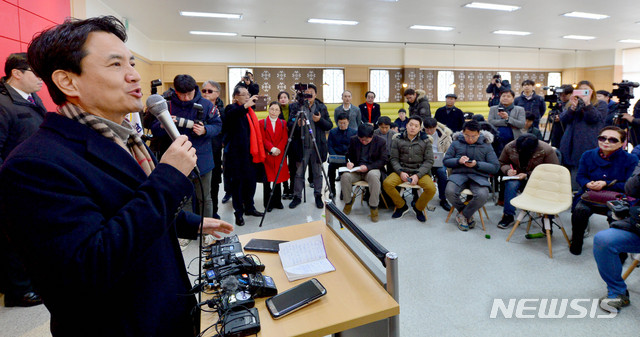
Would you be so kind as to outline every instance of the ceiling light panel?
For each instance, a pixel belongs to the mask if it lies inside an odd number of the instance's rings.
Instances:
[[[357,25],[358,21],[341,20],[327,19],[312,18],[308,20],[308,23],[324,24],[339,25]]]
[[[229,19],[242,19],[242,14],[222,13],[201,12],[197,12],[182,11],[181,10],[180,15],[184,16],[195,17],[220,18]]]
[[[454,29],[454,27],[437,26],[419,25],[414,25],[409,27],[411,29],[429,30],[440,31],[450,31]]]
[[[223,32],[217,32],[199,31],[190,31],[189,33],[193,35],[202,35],[221,36],[235,36],[239,35],[237,33]]]
[[[492,32],[494,33],[492,34],[507,35],[525,36],[531,34],[531,32],[518,31],[504,30],[497,30]]]
[[[570,35],[565,35],[567,36],[563,36],[563,38],[568,39],[585,40],[591,40],[596,38],[592,36]]]
[[[487,3],[479,2],[472,2],[463,6],[467,8],[482,9],[491,10],[506,11],[511,12],[519,9],[522,7],[517,6],[498,4]]]
[[[640,40],[634,39],[622,39],[624,40],[620,40],[617,42],[628,43],[633,43],[640,44]]]
[[[599,20],[604,19],[610,17],[607,15],[590,13],[580,12],[571,12],[563,14],[561,16],[578,18],[590,19]]]

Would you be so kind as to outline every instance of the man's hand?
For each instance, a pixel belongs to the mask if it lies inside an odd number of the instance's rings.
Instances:
[[[415,174],[409,177],[411,179],[410,183],[411,185],[415,185],[417,184],[419,179],[417,175],[418,174]]]
[[[499,111],[498,114],[502,119],[508,119],[509,117],[509,115],[504,111]]]
[[[200,136],[206,134],[206,129],[201,121],[197,123],[194,123],[192,131],[197,135]]]
[[[346,165],[346,166],[350,171],[354,166],[354,164],[352,162],[348,162]]]
[[[526,179],[527,178],[527,174],[525,173],[522,173],[518,174],[519,179],[522,180]]]
[[[622,114],[622,118],[626,120],[630,123],[632,123],[634,118],[633,116],[627,113],[623,113],[625,114]]]
[[[244,105],[245,109],[247,109],[255,105],[256,101],[257,101],[258,97],[259,96],[255,95],[251,97],[250,98]]]
[[[507,172],[507,176],[513,176],[517,174],[517,171],[514,169],[509,169]]]
[[[222,220],[214,219],[216,218],[205,217],[203,225],[203,234],[210,234],[219,239],[223,237],[217,233],[229,234],[229,233],[233,232],[234,228],[231,224]]]
[[[312,114],[312,118],[314,122],[318,122],[321,118],[321,115],[319,114]]]
[[[185,135],[181,135],[176,138],[163,155],[160,163],[164,163],[172,166],[177,169],[186,176],[188,176],[195,166],[197,161],[196,150],[192,146],[192,144]]]
[[[402,181],[408,182],[410,177],[409,176],[407,173],[403,172],[400,173],[400,179],[401,177]]]
[[[271,150],[271,154],[274,156],[278,156],[281,152],[277,147],[273,147]]]
[[[367,166],[365,165],[361,165],[359,168],[359,172],[366,173],[368,170]]]
[[[470,159],[466,156],[462,156],[459,160],[459,164],[463,165]]]
[[[474,159],[473,161],[467,162],[464,163],[465,166],[471,168],[477,165],[477,163]]]

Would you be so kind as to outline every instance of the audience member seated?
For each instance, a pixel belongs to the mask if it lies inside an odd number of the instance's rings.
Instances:
[[[500,74],[497,74],[492,77],[491,81],[486,90],[486,93],[492,94],[488,101],[488,106],[491,107],[500,104],[500,93],[503,91],[507,91],[511,90],[511,86],[508,80],[502,80]]]
[[[263,193],[263,203],[266,211],[270,213],[274,208],[283,209],[281,183],[289,180],[289,170],[286,160],[282,161],[288,138],[288,132],[286,122],[282,119],[278,118],[281,114],[280,106],[275,100],[269,104],[268,117],[260,121],[260,129],[262,130],[263,142],[267,155],[264,161],[265,173],[265,177]],[[271,182],[275,182],[275,186],[270,204],[269,199],[271,193]],[[281,161],[284,164],[280,170]]]
[[[603,191],[612,191],[624,193],[625,183],[638,163],[638,158],[634,155],[627,153],[623,148],[623,144],[626,140],[626,131],[614,126],[607,126],[601,130],[597,139],[598,147],[587,151],[581,156],[576,180],[581,188],[580,192],[575,196],[571,219],[572,225],[572,237],[570,252],[575,255],[580,255],[582,250],[584,234],[588,224],[590,216],[594,213],[606,215],[607,209],[603,202],[616,198]]]
[[[526,118],[524,130],[526,131],[526,133],[532,134],[538,138],[536,139],[543,140],[542,134],[536,125],[535,122],[536,115],[532,112],[526,112],[525,116]]]
[[[387,151],[390,151],[392,137],[397,133],[391,129],[391,119],[386,116],[381,116],[378,121],[378,128],[374,131],[374,135],[385,139],[386,143]]]
[[[371,214],[371,218],[373,222],[378,222],[378,207],[380,195],[380,182],[381,172],[389,157],[384,138],[375,136],[373,126],[369,124],[363,124],[358,127],[357,137],[352,137],[348,149],[347,156],[348,162],[346,166],[349,170],[356,169],[354,172],[345,172],[341,177],[340,183],[345,205],[343,211],[346,215],[350,213],[354,201],[351,194],[352,188],[352,184],[361,180],[365,180],[369,186],[369,203]]]
[[[419,116],[423,121],[427,118],[431,117],[431,113],[430,106],[426,93],[422,90],[417,90],[410,88],[404,92],[404,96],[409,106],[409,116]]]
[[[330,155],[328,169],[328,176],[330,184],[330,189],[334,196],[336,195],[335,183],[336,177],[336,172],[338,168],[346,166],[346,157],[351,138],[357,135],[357,131],[348,127],[349,123],[349,116],[343,112],[337,116],[337,127],[330,130],[328,138],[328,151]],[[332,156],[344,156],[345,158],[333,159]]]
[[[515,93],[511,90],[501,92],[499,104],[490,108],[488,118],[488,122],[497,128],[499,133],[500,138],[501,148],[511,141],[518,138],[522,134],[522,130],[525,126],[526,118],[524,108],[513,104]]]
[[[603,118],[607,113],[607,108],[606,103],[598,101],[595,95],[595,91],[593,85],[588,81],[580,81],[576,90],[587,90],[588,95],[571,95],[566,109],[560,115],[560,119],[565,128],[565,132],[562,138],[559,149],[562,156],[562,164],[570,170],[572,178],[572,187],[574,191],[579,189],[581,186],[577,184],[576,178],[579,162],[583,153],[598,146],[597,138],[600,130],[603,125]]]
[[[632,217],[613,222],[611,228],[599,232],[594,236],[593,245],[593,252],[600,275],[607,286],[607,295],[600,299],[600,305],[602,309],[616,314],[623,307],[630,305],[629,294],[626,284],[622,277],[622,262],[619,255],[626,253],[640,253],[640,239],[637,224],[640,223],[639,212],[638,206],[632,206]],[[629,197],[640,198],[640,167],[636,167],[631,178],[629,178],[625,185],[625,192]]]
[[[396,126],[397,124],[398,129],[397,131],[401,133],[405,131],[406,129],[406,125],[408,121],[408,119],[406,115],[406,110],[402,108],[398,110],[398,117],[395,121]]]
[[[349,122],[348,126],[350,129],[357,130],[358,126],[362,123],[362,117],[361,112],[358,107],[351,104],[352,98],[352,94],[350,90],[345,90],[342,94],[342,98],[343,104],[335,108],[334,113],[334,119],[336,124],[338,124],[338,120],[337,118],[339,114],[344,113],[347,115]]]
[[[452,136],[453,132],[443,124],[439,122],[434,118],[427,118],[424,123],[425,132],[428,134],[431,141],[433,152],[446,153],[452,142]],[[446,168],[442,165],[437,167],[434,165],[431,170],[431,174],[436,177],[440,204],[443,209],[448,212],[451,208],[450,204],[446,201],[445,191],[447,183],[447,175]]]
[[[426,221],[424,210],[428,203],[435,194],[435,186],[431,177],[429,174],[431,170],[434,160],[432,147],[430,142],[427,137],[421,137],[420,132],[422,125],[422,119],[418,116],[410,116],[405,132],[396,135],[393,139],[390,154],[390,161],[393,172],[384,180],[383,185],[384,190],[392,199],[396,208],[391,218],[399,218],[407,212],[409,208],[405,200],[399,193],[395,187],[405,182],[419,186],[424,190],[413,207],[417,219],[422,222]]]
[[[533,126],[538,128],[540,119],[544,114],[546,110],[546,104],[543,97],[535,93],[535,82],[528,79],[522,82],[522,86],[523,90],[520,96],[516,97],[514,101],[514,105],[523,107],[526,112],[530,112],[534,114]]]
[[[485,204],[489,197],[489,190],[490,184],[488,179],[490,174],[495,174],[499,169],[499,163],[496,155],[491,145],[494,137],[488,132],[480,129],[480,125],[475,121],[469,121],[464,124],[462,132],[458,132],[453,135],[453,143],[445,154],[444,165],[452,169],[445,192],[446,198],[458,211],[456,218],[460,231],[466,231],[475,227],[475,222],[472,215]],[[474,194],[467,206],[461,199],[461,191],[468,188]]]
[[[390,129],[396,133],[399,133],[400,132],[398,126],[395,122],[392,122],[390,126]]]
[[[446,100],[446,105],[437,109],[435,115],[435,119],[439,122],[445,125],[453,132],[456,132],[462,130],[462,127],[465,121],[464,114],[459,108],[455,107],[455,103],[457,99],[457,95],[453,94],[448,94],[445,96]]]
[[[502,218],[496,227],[503,229],[507,229],[514,221],[515,209],[510,203],[513,198],[515,198],[518,192],[523,190],[532,171],[540,164],[560,164],[555,149],[532,134],[527,133],[522,135],[517,139],[507,144],[501,154],[499,160],[502,172],[505,176],[504,183],[504,209]]]
[[[483,115],[479,114],[473,114],[472,120],[476,121],[480,124],[480,129],[489,132],[494,136],[493,140],[492,145],[497,158],[501,154],[503,147],[501,146],[500,137],[498,131],[496,127],[486,121]]]
[[[376,96],[374,92],[370,91],[366,91],[365,96],[366,102],[360,105],[359,104],[359,108],[361,113],[361,119],[363,123],[369,123],[377,127],[377,121],[381,114],[380,105],[377,103],[373,103]]]

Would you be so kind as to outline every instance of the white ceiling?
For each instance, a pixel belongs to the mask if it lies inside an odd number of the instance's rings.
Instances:
[[[472,45],[505,46],[564,49],[593,50],[636,47],[640,45],[616,42],[622,39],[640,39],[640,4],[638,0],[585,1],[565,0],[539,0],[535,1],[515,0],[498,0],[493,3],[522,6],[518,11],[504,12],[466,8],[461,7],[472,0],[399,0],[395,2],[376,0],[190,0],[183,1],[163,0],[107,0],[106,4],[152,40],[205,42],[212,41],[237,42],[253,42],[253,36],[296,37],[321,39]],[[244,15],[241,20],[184,17],[179,15],[179,11],[192,11],[238,13]],[[333,26],[306,23],[309,18],[356,20],[360,23],[355,26]],[[595,20],[561,17],[562,13],[577,11],[610,15],[607,19]],[[447,32],[412,30],[407,28],[414,24],[425,25],[452,26],[455,30]],[[237,37],[194,36],[189,34],[190,30],[229,32],[239,33]],[[529,36],[508,36],[492,34],[493,30],[515,30],[532,32]],[[562,35],[585,35],[596,36],[595,40],[585,41],[563,39]]]

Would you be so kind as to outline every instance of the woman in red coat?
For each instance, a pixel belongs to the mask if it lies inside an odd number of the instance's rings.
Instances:
[[[263,136],[263,142],[267,156],[264,162],[266,177],[264,183],[263,196],[265,209],[269,212],[274,208],[283,209],[283,205],[281,199],[282,194],[281,187],[281,183],[289,179],[289,170],[286,160],[284,161],[277,182],[276,178],[284,153],[288,138],[287,122],[277,117],[281,114],[279,103],[274,101],[269,104],[269,117],[259,121]],[[275,182],[275,189],[270,205],[268,203],[271,192],[271,182]]]

